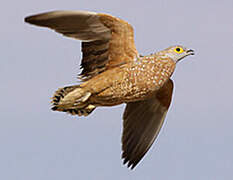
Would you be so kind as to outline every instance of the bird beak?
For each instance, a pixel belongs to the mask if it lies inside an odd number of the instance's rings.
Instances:
[[[195,50],[189,49],[186,51],[188,55],[194,55],[195,54],[194,51]]]

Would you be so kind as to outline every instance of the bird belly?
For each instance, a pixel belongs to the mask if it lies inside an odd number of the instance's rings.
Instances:
[[[138,65],[126,65],[120,68],[113,69],[103,73],[93,81],[90,85],[94,91],[93,95],[90,99],[91,102],[97,106],[112,106],[120,104],[125,103],[143,100],[147,99],[154,95],[163,85],[170,77],[173,71],[173,68],[169,69],[165,68],[164,67],[146,63],[142,63]]]
[[[144,100],[151,97],[157,91],[158,87],[156,87],[154,83],[149,81],[149,79],[141,78],[143,79],[136,81],[135,83],[135,79],[130,78],[130,74],[126,72],[120,74],[122,78],[119,78],[119,73],[117,78],[113,77],[110,78],[113,82],[110,86],[106,88],[102,91],[94,96],[92,96],[90,100],[97,106],[111,106],[118,105],[124,103],[142,100]],[[140,77],[136,78],[140,79]]]

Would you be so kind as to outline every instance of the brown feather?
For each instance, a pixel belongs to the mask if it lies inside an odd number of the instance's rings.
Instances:
[[[118,18],[114,17],[110,15],[93,13],[94,12],[80,11],[54,11],[52,12],[44,13],[32,16],[26,17],[25,21],[32,24],[44,27],[49,27],[57,32],[69,37],[77,39],[82,40],[82,48],[83,56],[81,64],[82,71],[79,77],[84,81],[85,81],[101,73],[106,70],[123,64],[134,60],[134,59],[139,56],[134,44],[134,34],[132,26],[126,22]]]
[[[128,167],[134,168],[143,157],[149,149],[153,143],[157,136],[161,128],[171,101],[173,87],[173,83],[170,79],[158,92],[154,97],[148,100],[133,102],[127,104],[123,117],[124,122],[123,125],[122,148],[123,154],[122,152],[122,157],[124,160],[124,164],[128,162]]]

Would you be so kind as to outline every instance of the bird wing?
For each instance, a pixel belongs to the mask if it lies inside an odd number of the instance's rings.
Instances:
[[[157,136],[161,128],[165,118],[167,112],[171,102],[173,87],[173,83],[170,78],[167,83],[158,91],[154,97],[148,100],[127,103],[126,109],[125,109],[123,117],[123,125],[122,148],[122,157],[124,160],[123,164],[128,163],[127,166],[133,169],[143,157],[149,149],[153,143]]]
[[[110,15],[92,12],[82,11],[54,11],[52,12],[44,13],[27,17],[25,18],[25,22],[36,25],[50,28],[66,36],[80,40],[82,40],[82,51],[83,55],[81,65],[82,71],[80,75],[81,79],[85,80],[89,79],[98,74],[106,70],[128,62],[133,61],[135,57],[138,57],[138,53],[135,46],[134,41],[134,34],[133,27],[125,21]]]

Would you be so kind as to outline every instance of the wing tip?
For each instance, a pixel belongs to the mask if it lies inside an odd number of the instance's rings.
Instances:
[[[33,16],[28,16],[24,18],[24,22],[29,23],[31,24],[32,22]]]
[[[77,11],[73,10],[74,11],[66,10],[55,10],[57,11],[53,11],[41,13],[29,16],[28,16],[23,20],[26,22],[32,24],[37,24],[35,23],[43,20],[47,20],[52,18],[63,17],[73,15],[96,15],[99,13],[89,11],[75,10]]]
[[[131,170],[135,170],[133,169],[137,166],[138,162],[134,162],[126,158],[124,159],[123,160],[123,165],[126,165],[128,169],[129,168]]]
[[[123,165],[126,165],[128,169],[129,168],[131,170],[133,170],[137,165],[141,159],[139,160],[135,160],[130,158],[127,154],[123,152],[122,155]]]
[[[43,15],[45,14],[36,14],[38,15],[34,15],[25,17],[24,21],[27,23],[36,25],[40,25],[38,24],[42,21],[40,20],[43,20]]]

